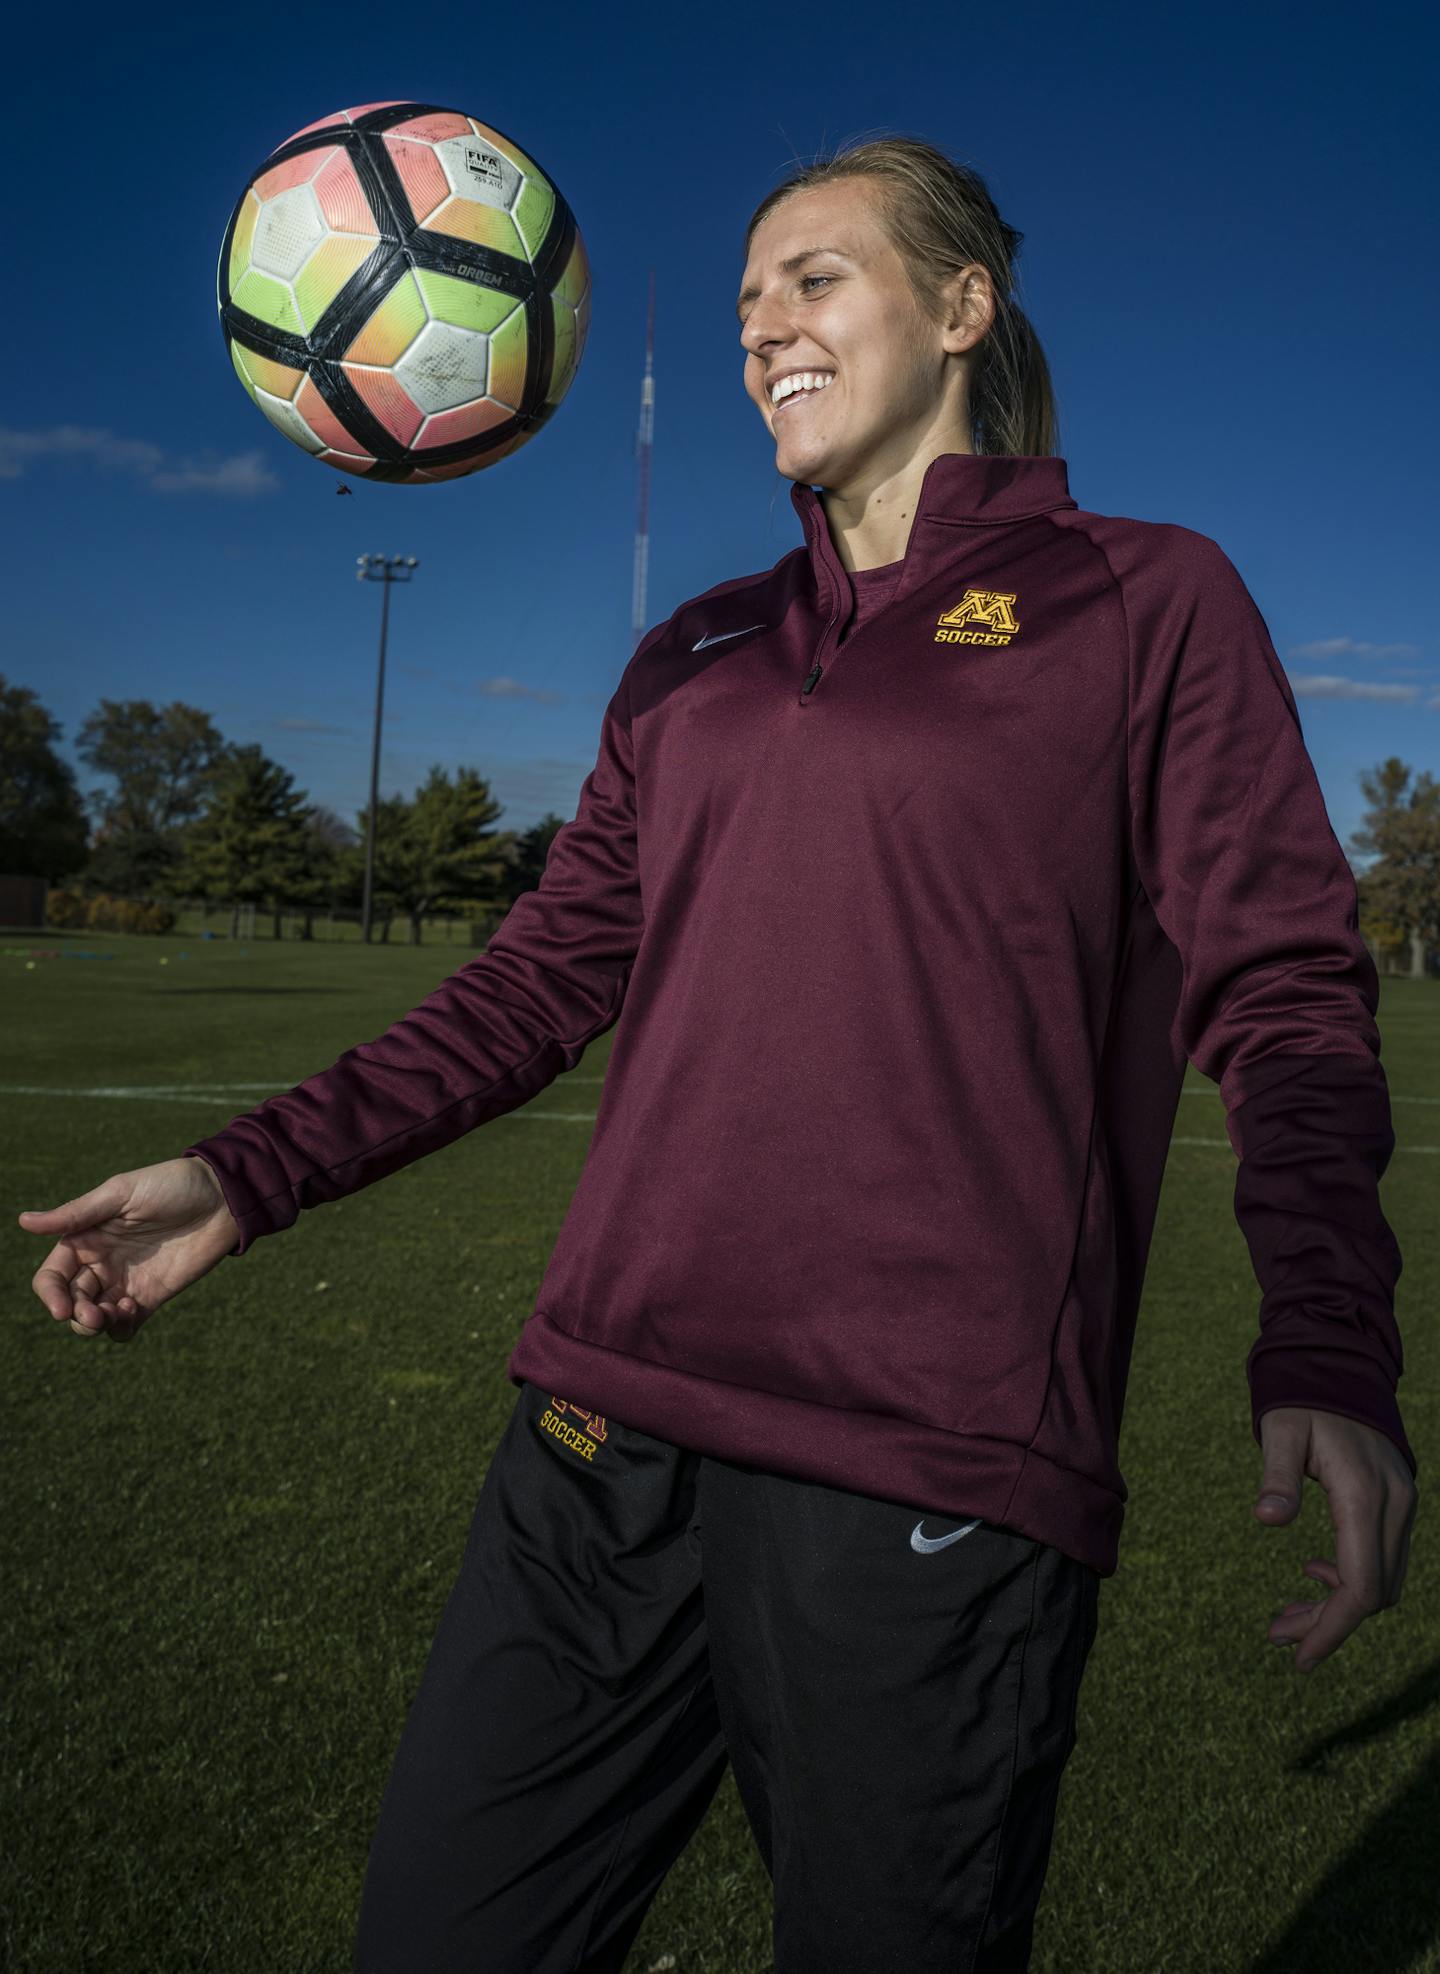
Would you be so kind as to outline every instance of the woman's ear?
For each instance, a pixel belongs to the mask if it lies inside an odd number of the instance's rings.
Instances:
[[[948,353],[963,353],[981,343],[994,319],[996,304],[991,277],[984,265],[976,261],[957,271],[943,286],[949,310],[944,331],[944,347]]]

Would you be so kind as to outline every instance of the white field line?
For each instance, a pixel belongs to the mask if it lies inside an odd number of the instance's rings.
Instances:
[[[1197,1145],[1223,1146],[1228,1149],[1232,1149],[1228,1139],[1218,1139],[1177,1135],[1172,1136],[1171,1143],[1181,1145]],[[1397,1138],[1395,1149],[1399,1152],[1406,1152],[1435,1154],[1440,1153],[1440,1145],[1435,1146],[1409,1143]]]
[[[230,1094],[260,1091],[276,1094],[288,1086],[267,1082],[231,1082],[213,1084],[79,1087],[68,1086],[0,1084],[0,1096],[15,1095],[133,1100],[157,1102],[203,1102],[211,1105],[225,1100]],[[527,1105],[503,1116],[542,1121],[595,1123],[595,1113],[576,1113],[547,1109],[537,1110]],[[1169,1142],[1182,1145],[1222,1147],[1233,1151],[1228,1138],[1196,1137],[1176,1134]],[[1440,1155],[1440,1145],[1416,1144],[1397,1140],[1396,1151]],[[1440,1098],[1391,1094],[1392,1105],[1401,1103],[1440,1104]],[[604,1078],[571,1075],[558,1079],[566,1083],[601,1084]],[[1180,1095],[1218,1099],[1218,1090],[1186,1089]]]

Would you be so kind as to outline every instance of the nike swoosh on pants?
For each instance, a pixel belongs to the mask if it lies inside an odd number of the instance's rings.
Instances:
[[[966,1536],[982,1523],[979,1518],[963,1527],[939,1538],[926,1538],[921,1533],[924,1518],[922,1517],[911,1534],[911,1548],[923,1553],[940,1549]]]

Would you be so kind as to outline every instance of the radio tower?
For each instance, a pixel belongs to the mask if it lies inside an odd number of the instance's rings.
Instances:
[[[649,299],[647,321],[646,354],[636,446],[639,485],[632,606],[632,634],[637,646],[645,631],[649,541],[649,499],[651,458],[653,434],[654,391],[652,368],[653,353],[654,269],[649,274]]]

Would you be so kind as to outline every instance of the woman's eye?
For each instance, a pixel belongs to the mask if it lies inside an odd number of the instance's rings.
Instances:
[[[809,281],[829,281],[833,277],[821,276],[805,276],[800,278],[802,287]]]

